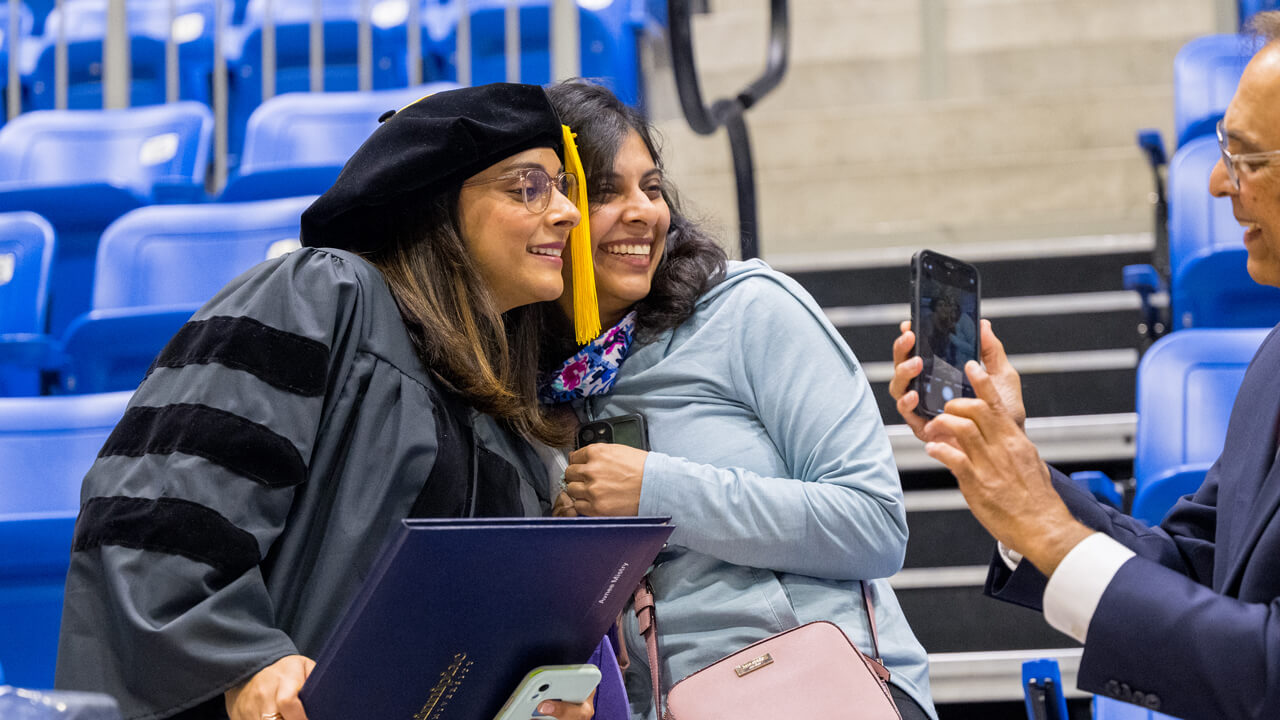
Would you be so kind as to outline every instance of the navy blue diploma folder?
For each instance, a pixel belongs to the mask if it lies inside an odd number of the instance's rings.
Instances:
[[[362,588],[317,659],[317,664],[300,694],[310,720],[491,720],[527,672],[541,665],[585,663],[627,602],[672,530],[666,518],[544,518],[408,520],[384,548]]]

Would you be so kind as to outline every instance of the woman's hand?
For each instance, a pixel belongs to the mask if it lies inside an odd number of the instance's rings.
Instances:
[[[561,492],[557,497],[553,505],[552,511],[552,515],[556,517],[576,517],[578,514],[574,506],[574,500],[569,496],[567,492]]]
[[[301,655],[289,655],[264,668],[244,683],[229,690],[223,695],[230,720],[264,720],[269,717],[279,717],[285,720],[308,720],[298,694],[305,681],[315,666],[315,661]]]
[[[590,697],[582,703],[571,703],[550,700],[542,702],[536,711],[542,715],[553,717],[559,720],[591,720],[594,715],[593,701],[596,694],[594,690]]]
[[[634,516],[638,514],[644,467],[649,452],[621,444],[595,443],[576,450],[569,457],[569,464],[565,472],[566,491],[572,500],[577,514],[591,516]]]

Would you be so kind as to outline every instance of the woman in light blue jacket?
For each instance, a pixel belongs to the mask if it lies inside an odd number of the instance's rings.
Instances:
[[[746,645],[808,621],[830,620],[868,655],[873,649],[859,581],[867,581],[873,601],[881,655],[892,675],[891,689],[904,718],[936,718],[929,691],[926,654],[909,627],[887,580],[902,564],[908,537],[901,488],[888,441],[870,387],[856,359],[806,290],[760,261],[726,263],[723,251],[679,213],[646,122],[602,87],[571,81],[548,89],[556,110],[575,130],[586,173],[594,265],[603,336],[583,348],[572,340],[572,290],[547,312],[548,335],[562,339],[545,357],[541,399],[571,407],[581,422],[638,412],[647,419],[651,453],[617,444],[590,445],[569,455],[561,514],[671,516],[676,529],[651,575],[657,606],[662,693],[684,677]],[[626,674],[633,718],[655,717],[648,665],[634,615],[629,613],[622,629],[632,664]]]

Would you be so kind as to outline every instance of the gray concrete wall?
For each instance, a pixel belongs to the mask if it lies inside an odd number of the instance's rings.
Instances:
[[[766,258],[902,245],[948,245],[1147,231],[1151,228],[1150,174],[1133,138],[1138,127],[1158,127],[1169,141],[1172,127],[1172,61],[1186,40],[1230,25],[1217,0],[792,0],[793,56],[786,80],[750,114],[760,201],[761,239]],[[736,208],[727,138],[696,136],[681,119],[665,46],[655,46],[647,57],[650,109],[667,142],[668,169],[687,201],[736,243]],[[763,0],[711,1],[711,13],[695,17],[695,40],[705,95],[716,98],[735,91],[763,68],[768,3]]]

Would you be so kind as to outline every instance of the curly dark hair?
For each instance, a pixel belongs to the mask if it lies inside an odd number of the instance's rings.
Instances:
[[[684,213],[674,187],[664,180],[663,195],[670,209],[671,221],[664,252],[654,275],[649,294],[633,307],[637,312],[637,341],[648,341],[681,324],[692,315],[698,298],[723,279],[727,260],[725,252],[715,240]],[[601,196],[600,181],[612,173],[617,153],[630,132],[635,131],[645,144],[657,167],[664,167],[653,128],[639,112],[622,102],[606,87],[581,79],[562,81],[547,88],[547,93],[562,122],[574,131],[585,174],[588,198]],[[548,314],[547,326],[553,337],[546,339],[543,368],[548,360],[563,360],[576,350],[566,318],[556,305]]]
[[[1280,11],[1266,11],[1255,14],[1246,25],[1247,30],[1261,37],[1268,43],[1273,42],[1280,38]]]

